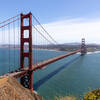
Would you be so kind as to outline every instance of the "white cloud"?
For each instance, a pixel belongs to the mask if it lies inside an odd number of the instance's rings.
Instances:
[[[98,19],[94,20],[95,19],[91,20],[82,19],[78,18],[80,19],[74,19],[64,20],[60,21],[47,24],[45,24],[43,25],[53,38],[60,43],[75,42],[80,42],[82,37],[86,38],[86,42],[89,43],[100,43],[100,21],[99,19],[97,20]]]
[[[86,43],[99,43],[100,45],[100,19],[89,19],[89,20],[82,18],[79,18],[75,19],[70,19],[59,21],[54,22],[46,24],[43,24],[44,27],[57,42],[60,43],[77,42],[81,42],[81,38],[86,38]],[[9,43],[9,30],[6,29],[5,31],[0,30],[0,44],[4,43],[5,44]],[[43,44],[45,43],[39,34],[36,33],[38,33],[37,31],[33,29],[33,43],[38,44]],[[15,33],[15,43],[18,44],[18,40],[20,39],[20,36],[17,36],[21,34],[18,32],[18,28],[16,28],[15,31],[16,35]],[[14,42],[14,33],[12,28],[10,31],[10,44],[13,44]],[[49,38],[43,30],[38,26],[37,27],[41,33],[43,33],[49,40]],[[4,37],[5,35],[5,39]]]

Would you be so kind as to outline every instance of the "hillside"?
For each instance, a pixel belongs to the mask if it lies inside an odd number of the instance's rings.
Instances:
[[[15,79],[11,77],[4,77],[6,78],[1,78],[0,81],[0,100],[43,100],[42,97],[35,93],[32,93],[27,89],[20,85],[20,83]]]
[[[33,49],[46,49],[51,50],[64,51],[69,51],[67,52],[78,50],[80,47],[81,49],[81,44],[79,43],[65,43],[65,44],[51,45],[53,44],[43,45],[33,45]],[[89,52],[100,51],[100,44],[95,44],[91,43],[93,44],[86,44],[87,51]],[[9,48],[9,45],[7,44],[5,45],[0,45],[0,48]],[[18,49],[20,48],[20,45],[15,45],[15,48]],[[10,49],[14,49],[14,45],[10,45]],[[29,46],[25,45],[25,49],[26,48]]]

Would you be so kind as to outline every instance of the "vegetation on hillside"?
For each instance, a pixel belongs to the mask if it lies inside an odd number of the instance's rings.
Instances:
[[[85,95],[83,100],[100,100],[100,89],[97,89],[89,92]]]
[[[59,97],[61,98],[56,97],[55,100],[76,100],[76,97],[72,96],[72,97],[67,96],[65,97]]]

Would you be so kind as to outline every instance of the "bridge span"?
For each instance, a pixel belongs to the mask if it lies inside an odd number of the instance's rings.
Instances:
[[[29,67],[25,67],[24,69],[20,69],[14,72],[10,73],[0,76],[2,79],[2,77],[11,76],[17,78],[22,77],[27,74],[29,73],[27,72],[32,71],[33,72],[37,70],[41,69],[50,64],[62,59],[66,57],[70,56],[79,52],[81,52],[81,49],[79,49],[79,50],[67,53],[67,54],[55,57],[42,62],[40,62],[36,64],[32,65],[32,68],[33,69],[29,70]]]
[[[20,27],[20,66],[19,66],[20,68],[12,72],[10,72],[6,74],[0,76],[0,78],[8,76],[11,76],[16,78],[20,78],[20,81],[22,85],[26,88],[31,89],[29,90],[33,91],[33,72],[37,70],[41,69],[48,65],[64,58],[70,56],[79,52],[80,52],[82,56],[86,54],[86,51],[85,40],[83,37],[82,42],[82,43],[79,49],[80,50],[78,50],[62,55],[52,58],[49,59],[42,62],[36,63],[38,64],[33,64],[32,45],[33,47],[32,42],[33,44],[32,37],[32,28],[34,27],[36,31],[40,33],[40,35],[50,43],[55,42],[55,43],[54,46],[56,46],[55,44],[57,44],[57,43],[50,35],[43,27],[39,22],[32,14],[31,12],[27,14],[20,14],[20,23],[21,24]],[[46,38],[39,30],[38,31],[36,27],[32,25],[32,15],[33,17],[37,22],[40,26],[47,34],[52,41],[52,42]],[[1,26],[0,27],[1,28],[2,28],[12,23],[13,23],[18,20],[19,20],[19,18],[15,19],[15,20],[13,18],[15,18],[19,15],[16,16],[11,18],[7,20],[2,22],[1,24],[12,19],[13,21],[10,22]],[[28,60],[28,66],[25,66],[25,58],[28,58],[29,62]],[[10,47],[10,28],[8,34],[9,33],[8,37],[9,43],[9,49]],[[26,53],[25,49],[25,43],[28,43],[28,47],[27,45],[28,50]],[[27,30],[28,32],[28,36],[26,39],[25,35],[25,31]],[[27,18],[28,19],[28,23],[29,24],[25,25],[25,22],[24,22]],[[15,35],[14,36],[14,44],[15,44]],[[10,48],[9,50],[9,56],[10,54]],[[10,55],[9,57],[9,62],[10,60]],[[15,49],[15,45],[14,45],[14,49]],[[10,27],[10,26],[8,27],[9,29]],[[15,28],[15,24],[14,27]],[[15,30],[14,31],[15,34]],[[15,52],[14,53],[15,55]],[[15,63],[15,60],[14,61]]]

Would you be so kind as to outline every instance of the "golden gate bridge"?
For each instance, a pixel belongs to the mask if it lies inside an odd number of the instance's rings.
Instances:
[[[50,58],[43,61],[38,62],[37,60],[34,64],[33,60],[35,56],[32,55],[34,55],[32,51],[33,51],[34,47],[33,43],[35,43],[35,45],[39,45],[38,44],[42,47],[44,45],[45,45],[45,49],[49,49],[46,47],[51,44],[55,46],[54,47],[58,46],[59,43],[49,34],[37,19],[31,12],[27,14],[24,14],[22,13],[8,19],[0,23],[1,35],[1,42],[0,44],[2,48],[8,48],[8,57],[9,63],[7,67],[9,67],[9,72],[2,75],[0,75],[0,77],[12,76],[16,78],[20,78],[20,83],[26,88],[30,89],[31,91],[35,90],[33,88],[33,72],[42,68],[46,66],[59,60],[77,53],[80,52],[82,56],[86,54],[86,51],[85,40],[83,37],[82,41],[81,46],[78,50],[71,52],[55,57]],[[16,66],[16,63],[19,63],[19,67],[18,69],[11,72],[11,56],[13,56],[13,60],[14,64],[13,66]],[[18,57],[18,62],[16,62],[16,53],[15,49],[19,49],[20,51],[20,55],[19,53],[20,60]],[[26,67],[25,63],[25,59],[27,58],[28,60],[28,64]],[[13,53],[12,55],[11,50],[13,48]],[[42,37],[42,39],[41,39],[37,37]],[[35,23],[35,20],[37,24],[32,24]],[[36,57],[35,59],[37,59],[37,54]],[[2,61],[5,62],[5,61],[6,60]],[[42,33],[41,31],[42,28]],[[34,33],[33,31],[34,29]],[[35,36],[35,40],[34,38]],[[17,48],[16,46],[17,44]],[[5,57],[7,57],[6,55]],[[43,34],[44,33],[46,34]]]

